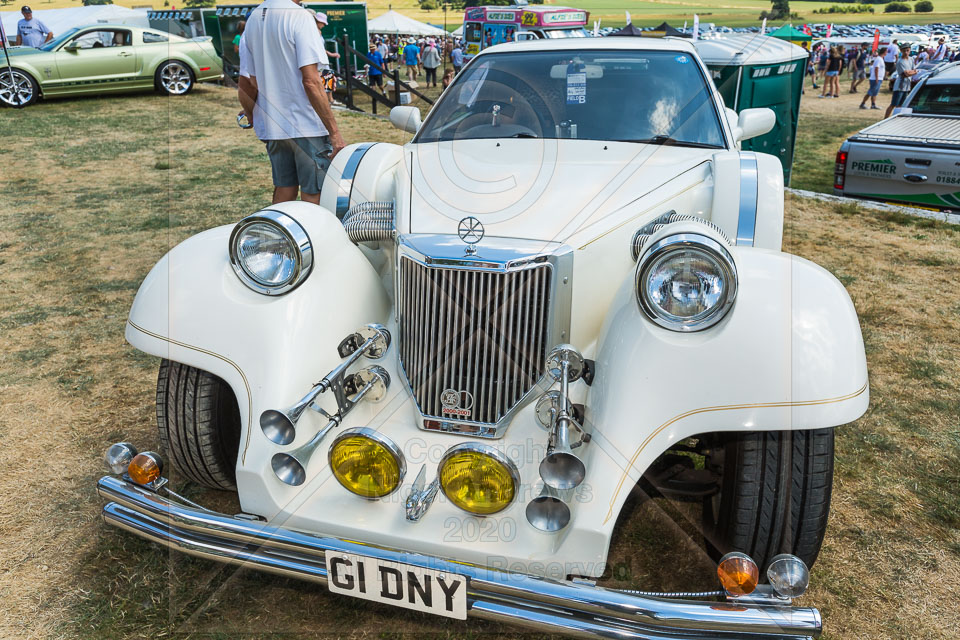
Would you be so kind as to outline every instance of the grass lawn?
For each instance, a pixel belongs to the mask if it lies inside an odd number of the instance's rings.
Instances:
[[[828,193],[833,193],[833,176],[836,154],[845,139],[866,126],[880,120],[892,97],[885,84],[877,98],[877,104],[881,110],[862,110],[858,107],[866,89],[866,82],[862,83],[857,94],[849,94],[850,81],[841,79],[841,93],[839,98],[817,98],[821,90],[812,88],[809,78],[805,82],[805,93],[802,97],[792,177],[790,187]]]
[[[153,399],[158,361],[133,350],[123,339],[125,317],[142,278],[167,249],[204,228],[235,221],[270,202],[270,169],[262,144],[235,126],[236,100],[234,92],[206,85],[181,100],[146,95],[48,101],[24,111],[0,110],[0,183],[0,467],[0,595],[5,613],[0,619],[0,638],[262,638],[353,637],[533,638],[530,634],[481,622],[460,623],[329,595],[325,588],[174,555],[102,523],[94,484],[102,473],[101,456],[106,445],[125,437],[146,448],[158,447]],[[825,266],[846,285],[860,314],[871,374],[871,408],[860,421],[838,429],[833,508],[824,548],[813,572],[812,589],[799,603],[822,608],[827,638],[960,638],[956,605],[960,594],[960,310],[955,284],[960,258],[960,229],[941,223],[787,197],[784,248]],[[638,501],[622,520],[611,551],[610,585],[648,589],[712,588],[712,566],[702,550],[693,507],[661,501]],[[340,112],[338,116],[347,141],[378,140],[400,143],[410,138],[382,120]],[[831,116],[822,104],[823,113],[804,112],[802,141],[811,154],[832,144],[821,129]],[[179,484],[174,488],[217,509],[236,512],[235,497]],[[797,174],[801,184],[819,184],[823,176],[809,166]],[[842,121],[834,133],[857,123]]]

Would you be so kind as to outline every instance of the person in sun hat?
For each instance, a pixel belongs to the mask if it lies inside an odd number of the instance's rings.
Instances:
[[[53,32],[42,22],[38,19],[34,18],[31,7],[26,5],[21,8],[21,13],[24,17],[17,23],[17,33],[15,43],[18,46],[22,45],[30,47],[37,48],[52,40],[54,36]]]
[[[433,39],[429,39],[423,52],[422,57],[422,64],[425,71],[426,85],[436,87],[437,85],[437,68],[442,64],[442,57]]]
[[[366,55],[372,64],[368,65],[368,85],[371,87],[379,87],[381,93],[385,94],[383,79],[383,74],[385,62],[383,57],[380,52],[376,43],[371,42],[369,46],[369,53]]]
[[[408,81],[415,81],[419,74],[418,67],[421,58],[420,53],[420,49],[416,44],[416,39],[411,36],[403,49],[403,57],[406,68],[407,77]]]
[[[313,15],[316,21],[318,31],[326,51],[326,41],[322,34],[322,29],[327,26],[328,22],[327,16],[325,13],[316,11],[308,8],[307,11]],[[336,59],[340,57],[340,54],[327,50],[327,56],[332,59]]]

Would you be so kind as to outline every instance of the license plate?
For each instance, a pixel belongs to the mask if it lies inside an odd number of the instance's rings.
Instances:
[[[331,551],[326,551],[325,556],[328,573],[327,584],[331,592],[447,617],[464,620],[467,616],[467,578],[461,575],[368,557]]]

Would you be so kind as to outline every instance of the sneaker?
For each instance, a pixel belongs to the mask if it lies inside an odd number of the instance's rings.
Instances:
[[[880,110],[880,108],[878,106],[874,105],[870,107],[870,109],[875,110]]]
[[[828,97],[826,95],[822,94],[821,94],[816,97],[821,98],[823,98]]]
[[[867,108],[864,104],[860,104],[859,107],[861,109],[862,109],[866,110]]]

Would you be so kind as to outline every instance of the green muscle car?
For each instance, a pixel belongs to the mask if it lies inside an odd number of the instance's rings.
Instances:
[[[0,103],[6,106],[27,106],[42,97],[152,89],[171,95],[185,95],[199,81],[222,78],[222,64],[209,37],[188,39],[157,30],[120,25],[97,24],[72,29],[38,48],[16,47],[8,49],[9,60],[0,53]]]

